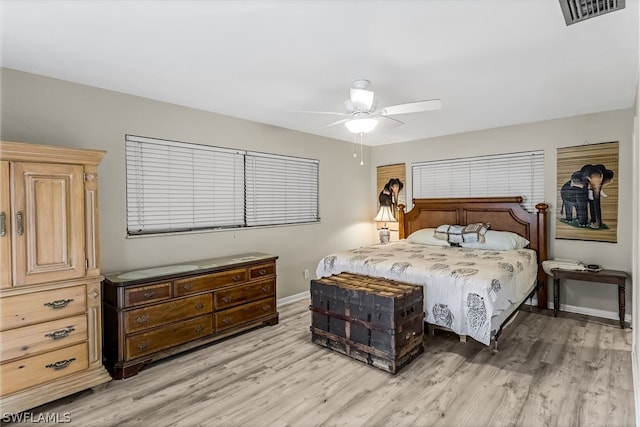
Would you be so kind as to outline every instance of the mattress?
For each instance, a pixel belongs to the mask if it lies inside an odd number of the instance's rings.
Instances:
[[[448,328],[460,335],[467,335],[488,346],[492,335],[492,318],[506,318],[523,301],[533,288],[537,275],[537,261],[535,251],[528,249],[501,251],[434,246],[401,240],[383,245],[376,245],[338,252],[328,255],[319,261],[316,272],[318,278],[346,272],[389,279],[424,286],[424,308],[427,322]]]

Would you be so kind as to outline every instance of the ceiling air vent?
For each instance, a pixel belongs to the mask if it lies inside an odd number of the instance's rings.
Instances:
[[[562,11],[567,25],[569,25],[608,13],[614,11],[622,9],[625,7],[625,0],[559,0]]]

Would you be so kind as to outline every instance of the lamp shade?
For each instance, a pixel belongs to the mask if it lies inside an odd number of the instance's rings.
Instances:
[[[394,216],[390,206],[381,206],[375,218],[374,217],[374,221],[383,222],[397,222],[396,218]]]
[[[378,123],[377,119],[373,118],[357,118],[345,122],[345,125],[350,132],[358,134],[361,133],[368,133],[374,130]]]

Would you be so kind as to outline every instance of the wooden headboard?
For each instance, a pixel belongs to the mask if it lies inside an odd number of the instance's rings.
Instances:
[[[403,205],[399,206],[398,216],[399,226],[399,236],[402,240],[418,229],[437,227],[442,224],[457,225],[464,225],[481,222],[490,223],[490,230],[509,231],[519,234],[530,241],[529,248],[536,251],[538,256],[538,307],[547,308],[546,281],[546,275],[542,268],[542,262],[547,259],[547,204],[541,203],[536,205],[537,213],[529,213],[521,207],[522,197],[492,197],[490,198],[457,198],[413,199],[414,208],[405,214]]]

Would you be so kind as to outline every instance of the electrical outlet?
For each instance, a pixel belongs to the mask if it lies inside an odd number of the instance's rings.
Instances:
[[[303,277],[306,279],[310,278],[309,277],[309,269],[304,269],[303,272]]]

